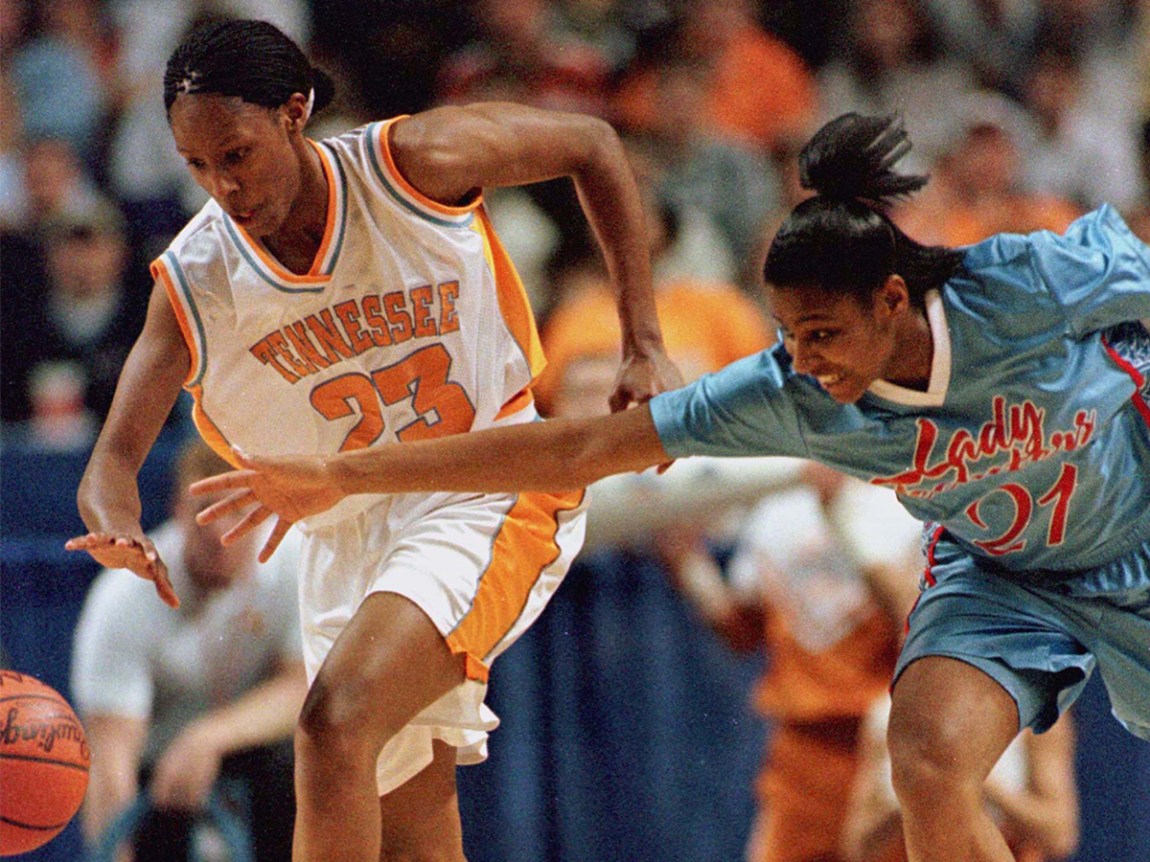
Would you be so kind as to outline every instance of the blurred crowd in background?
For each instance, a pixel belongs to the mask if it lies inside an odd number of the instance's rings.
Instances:
[[[265,17],[296,38],[338,83],[337,102],[312,121],[313,136],[326,136],[368,121],[451,103],[498,99],[603,116],[624,135],[652,215],[652,247],[660,287],[689,283],[693,290],[738,288],[757,301],[757,271],[774,228],[804,192],[797,183],[796,150],[821,122],[846,111],[902,113],[915,145],[909,166],[932,172],[931,185],[894,215],[919,240],[960,246],[1001,230],[1063,229],[1075,216],[1106,201],[1122,212],[1140,236],[1150,235],[1150,4],[1139,0],[361,0],[0,0],[0,201],[4,434],[56,448],[86,447],[108,406],[120,366],[139,329],[150,287],[147,265],[207,198],[192,183],[170,140],[161,101],[161,77],[168,54],[195,23],[218,16]],[[559,306],[601,286],[604,278],[569,182],[557,181],[525,189],[488,191],[488,205],[544,324]]]

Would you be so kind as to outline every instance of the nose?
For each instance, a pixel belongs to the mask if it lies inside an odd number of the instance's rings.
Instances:
[[[792,338],[787,345],[788,351],[792,358],[792,366],[795,372],[802,374],[809,374],[813,372],[815,365],[815,356],[813,351],[808,347],[800,347],[798,340]]]
[[[213,170],[209,178],[207,191],[216,200],[221,202],[239,190],[240,186],[230,172],[219,170]]]

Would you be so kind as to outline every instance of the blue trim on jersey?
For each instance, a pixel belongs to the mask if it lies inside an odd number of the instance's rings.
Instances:
[[[373,123],[368,132],[368,144],[367,148],[372,167],[385,189],[395,200],[412,213],[424,219],[440,226],[452,228],[469,228],[474,220],[474,213],[469,213],[465,219],[454,221],[438,218],[418,207],[410,201],[394,186],[380,162],[375,150],[375,142],[378,136],[378,130],[382,122]]]
[[[183,295],[186,305],[190,310],[192,319],[198,334],[197,352],[200,358],[199,366],[195,377],[186,384],[187,389],[199,385],[205,373],[207,364],[207,340],[203,324],[197,307],[192,298],[189,284],[174,253],[170,250],[165,252],[162,256],[171,272],[176,276],[177,286]]]
[[[338,216],[338,233],[328,256],[328,264],[324,269],[324,274],[331,275],[339,258],[346,234],[348,202],[348,185],[345,172],[339,158],[334,149],[323,142],[319,144],[327,150],[339,181],[340,212]]]
[[[238,232],[230,217],[224,212],[224,223],[229,233],[244,259],[260,278],[278,291],[291,294],[298,293],[321,293],[326,290],[326,286],[308,287],[289,287],[283,284],[267,273],[261,261],[252,256],[243,238]]]

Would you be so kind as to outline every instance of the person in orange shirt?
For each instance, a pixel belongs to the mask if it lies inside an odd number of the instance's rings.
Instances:
[[[706,109],[707,123],[716,134],[741,141],[767,154],[779,141],[806,134],[816,115],[817,89],[812,75],[797,52],[780,39],[758,26],[749,0],[697,0],[687,3],[665,44],[672,55],[705,63],[710,71]],[[618,123],[636,129],[648,128],[655,120],[657,61],[650,65],[637,65],[624,79],[613,100]]]
[[[655,283],[655,300],[667,351],[687,381],[770,346],[774,338],[762,307],[734,284],[685,274],[682,270],[668,270],[659,265],[676,256],[676,247],[683,239],[683,216],[671,205],[657,200],[650,188],[643,188]],[[598,392],[603,375],[611,379],[619,362],[619,326],[612,289],[596,257],[571,264],[558,276],[565,284],[556,291],[562,298],[550,313],[541,334],[548,362],[534,389],[541,412],[550,415],[560,412],[556,401],[561,397],[579,399],[573,392],[585,391]],[[602,412],[606,402],[590,406],[591,412]]]
[[[901,508],[893,494],[810,462],[801,469],[802,484],[766,495],[746,519],[726,575],[702,556],[677,569],[677,585],[709,626],[737,651],[766,647],[768,665],[753,694],[754,709],[774,723],[756,786],[759,810],[747,850],[747,862],[842,862],[840,851],[853,787],[859,775],[861,727],[873,703],[884,695],[894,669],[904,621],[917,593],[917,572],[920,567],[920,525]]]
[[[930,242],[954,247],[972,244],[997,233],[1024,233],[1045,229],[1061,233],[1083,212],[1070,201],[1052,194],[1028,192],[1022,186],[1022,156],[1030,129],[1027,115],[1009,104],[1004,97],[978,92],[954,107],[961,124],[951,137],[953,143],[936,156],[930,186],[924,193],[895,211],[894,218],[901,228]]]

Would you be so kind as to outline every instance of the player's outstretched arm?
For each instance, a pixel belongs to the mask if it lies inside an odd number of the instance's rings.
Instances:
[[[190,357],[170,303],[160,284],[153,289],[145,325],[122,369],[111,409],[95,445],[79,487],[77,501],[89,533],[70,539],[65,546],[70,551],[85,551],[107,568],[128,568],[140,577],[154,581],[159,598],[172,607],[180,605],[164,563],[140,525],[141,505],[137,484],[138,473],[174,404],[190,364]]]
[[[585,419],[561,419],[491,429],[424,441],[389,445],[336,455],[263,458],[236,453],[245,469],[218,475],[192,484],[192,494],[211,494],[232,490],[232,494],[202,511],[197,518],[203,524],[231,514],[243,514],[240,520],[222,539],[230,544],[275,513],[280,518],[260,556],[266,561],[292,522],[330,508],[346,496],[359,493],[560,491],[583,487],[607,475],[644,469],[669,460],[654,426],[649,407],[644,405],[615,414]]]

